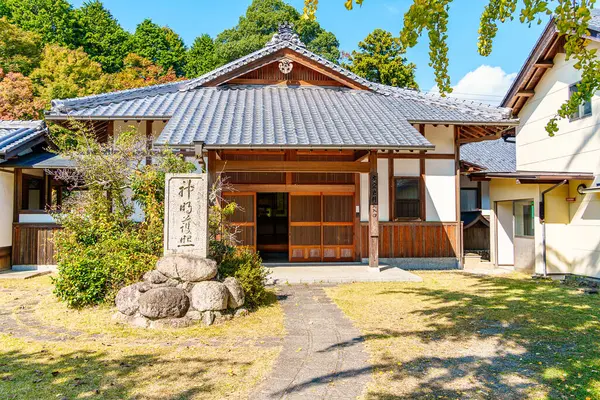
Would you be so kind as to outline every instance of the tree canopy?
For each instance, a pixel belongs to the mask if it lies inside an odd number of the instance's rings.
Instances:
[[[589,35],[588,26],[591,19],[591,9],[596,0],[561,0],[552,2],[536,0],[488,0],[480,19],[479,36],[477,44],[479,55],[486,56],[491,54],[494,40],[499,29],[498,25],[518,18],[520,22],[531,25],[533,23],[541,24],[543,17],[552,15],[559,34],[565,39],[564,47],[567,59],[574,58],[575,68],[581,71],[582,78],[578,85],[578,89],[557,111],[547,124],[546,129],[551,136],[558,131],[557,119],[567,118],[574,113],[583,102],[590,99],[593,94],[600,89],[600,63],[595,50],[589,47]],[[414,0],[404,17],[404,23],[400,37],[405,48],[414,47],[425,31],[429,39],[430,63],[434,70],[436,82],[442,96],[452,91],[450,77],[448,73],[448,26],[450,7],[453,0]],[[309,20],[315,20],[319,0],[305,0],[304,17]],[[355,4],[361,6],[365,0],[344,0],[344,6],[351,11]]]
[[[30,73],[33,69],[38,64],[41,51],[40,38],[37,34],[24,31],[9,22],[5,16],[0,19],[0,68],[7,72],[18,72],[26,75]]]
[[[41,37],[43,43],[57,43],[64,46],[76,47],[78,44],[76,32],[77,28],[76,18],[71,5],[67,0],[2,0],[2,4],[0,7],[0,12],[4,12],[11,22],[23,29],[27,31],[38,33]]]
[[[31,76],[36,92],[47,104],[53,99],[59,99],[90,95],[108,91],[110,85],[99,64],[91,60],[89,56],[81,49],[72,50],[55,44],[45,46],[42,56],[40,66],[32,72]]]
[[[123,70],[113,75],[112,88],[116,90],[121,90],[171,82],[175,81],[178,79],[173,69],[171,68],[165,72],[162,67],[156,65],[144,58],[136,54],[132,53],[127,56],[124,61],[125,66]]]
[[[14,72],[9,72],[5,74],[0,67],[0,120],[37,119],[40,111],[43,107],[43,103],[34,96],[33,84],[29,78],[20,73]]]
[[[219,66],[219,61],[215,51],[215,45],[213,39],[208,34],[204,34],[197,37],[187,54],[185,71],[188,78],[192,78],[197,77],[214,69]]]
[[[183,75],[186,56],[186,48],[183,41],[180,36],[168,27],[161,27],[147,19],[138,25],[131,41],[131,51],[147,59],[166,70],[172,67],[179,77]]]
[[[415,79],[415,72],[416,66],[412,63],[408,63],[404,55],[405,52],[399,38],[393,36],[391,33],[381,29],[376,29],[358,44],[359,50],[351,52],[349,69],[358,75],[370,81],[392,86],[419,89]]]
[[[113,73],[122,69],[124,59],[130,51],[130,34],[121,27],[118,22],[99,0],[92,0],[84,3],[81,8],[75,10],[77,21],[82,35],[80,40],[84,50],[92,59],[100,64],[105,72]]]
[[[277,31],[279,24],[283,22],[293,23],[300,38],[307,46],[311,50],[334,62],[338,63],[340,55],[339,43],[333,34],[322,29],[316,20],[307,20],[292,6],[287,4],[281,0],[253,0],[245,15],[241,16],[238,23],[234,28],[228,29],[217,35],[215,41],[216,53],[219,57],[222,64],[239,58],[262,48],[272,37]]]

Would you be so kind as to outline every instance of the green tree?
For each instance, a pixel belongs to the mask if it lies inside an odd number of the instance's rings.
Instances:
[[[130,89],[135,88],[171,82],[178,80],[174,70],[171,68],[165,72],[163,68],[152,63],[147,59],[132,53],[127,56],[124,61],[125,66],[122,71],[112,75],[112,83],[113,89],[118,90]]]
[[[5,16],[0,19],[0,68],[7,72],[17,72],[28,75],[39,62],[41,52],[40,37],[35,33],[23,31],[16,26],[8,22]]]
[[[172,68],[176,72],[178,76],[182,76],[184,72],[186,53],[186,49],[183,41],[180,36],[168,27],[161,27],[154,23],[148,18],[138,25],[131,41],[132,44],[131,51],[149,60],[153,63],[161,67],[166,71]]]
[[[105,92],[110,89],[110,82],[107,75],[103,73],[99,64],[91,60],[87,54],[81,49],[72,50],[55,44],[48,44],[43,51],[40,66],[32,72],[31,76],[37,93],[47,104],[53,99],[59,99],[83,96]]]
[[[29,78],[20,73],[9,72],[5,75],[0,67],[0,120],[35,119],[39,117],[44,105],[42,101],[34,96],[33,85]]]
[[[556,1],[526,0],[488,0],[480,19],[479,36],[477,45],[479,54],[487,57],[492,51],[499,24],[518,18],[520,22],[525,24],[542,23],[542,18],[552,14],[559,34],[566,41],[564,46],[566,58],[575,60],[575,68],[582,72],[578,89],[557,111],[547,124],[546,129],[551,136],[558,131],[557,120],[568,117],[578,110],[579,105],[590,99],[593,94],[600,89],[600,60],[596,54],[596,50],[590,46],[588,26],[592,17],[590,12],[596,0],[562,0]],[[437,85],[442,95],[451,92],[451,84],[448,72],[448,36],[447,31],[450,6],[453,0],[415,0],[404,16],[404,23],[400,38],[405,48],[414,47],[425,31],[429,39],[430,63],[434,70]],[[315,20],[319,0],[305,0],[304,15],[307,20]],[[344,0],[344,6],[352,11],[354,4],[361,6],[365,0]]]
[[[37,33],[41,36],[43,44],[50,43],[57,43],[61,45],[72,47],[76,47],[78,43],[76,39],[76,32],[77,28],[76,19],[72,7],[67,0],[2,0],[3,4],[0,8],[4,7],[8,12],[9,20],[24,30]]]
[[[215,50],[215,45],[213,39],[208,34],[204,34],[197,37],[187,53],[185,71],[186,77],[191,78],[200,76],[214,69],[220,65]]]
[[[130,34],[121,27],[118,22],[99,0],[91,0],[84,3],[81,8],[75,10],[75,14],[82,33],[80,40],[84,50],[92,59],[100,64],[105,72],[112,73],[119,71],[123,66],[123,61],[129,52],[130,42]]]
[[[311,50],[334,62],[338,62],[340,56],[339,43],[333,34],[322,29],[316,21],[302,18],[301,14],[292,6],[287,4],[281,0],[253,0],[245,15],[240,17],[238,25],[222,32],[215,38],[216,53],[219,57],[221,63],[229,62],[260,49],[272,38],[273,34],[277,32],[278,24],[285,22],[293,23],[300,38],[307,46]]]
[[[415,64],[407,62],[406,58],[403,56],[405,52],[399,38],[395,38],[391,33],[381,29],[376,29],[358,44],[359,51],[353,51],[349,59],[350,62],[349,69],[356,74],[365,78],[370,81],[392,86],[417,89],[419,88],[415,80]]]

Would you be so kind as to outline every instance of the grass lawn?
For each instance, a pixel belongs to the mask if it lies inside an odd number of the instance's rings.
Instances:
[[[275,301],[271,304],[246,317],[209,327],[196,326],[183,329],[147,330],[115,325],[111,319],[114,309],[99,307],[77,311],[68,309],[51,295],[52,286],[48,276],[29,280],[0,280],[0,399],[72,399],[79,398],[112,399],[136,398],[141,399],[245,398],[269,371],[280,350],[280,341],[284,334],[282,309]]]
[[[600,399],[600,296],[583,294],[554,282],[532,280],[525,276],[516,274],[505,277],[481,277],[452,272],[417,272],[425,281],[421,283],[357,283],[328,288],[327,293],[361,330],[374,365],[374,378],[369,387],[367,399],[441,398],[514,399],[526,398],[579,399]]]

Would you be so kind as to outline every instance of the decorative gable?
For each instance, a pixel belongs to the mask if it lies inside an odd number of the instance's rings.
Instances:
[[[271,85],[274,84],[282,84],[306,86],[323,86],[350,87],[330,77],[311,68],[287,58],[282,58],[281,60],[273,62],[262,67],[246,73],[227,82],[227,84]]]

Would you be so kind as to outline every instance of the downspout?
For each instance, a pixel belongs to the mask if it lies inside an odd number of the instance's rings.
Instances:
[[[542,224],[542,240],[543,272],[543,276],[547,278],[547,260],[546,237],[545,209],[545,195],[549,192],[569,182],[566,179],[562,181],[543,191],[541,195],[541,200],[539,204],[540,212],[539,210],[540,215],[540,219]]]

